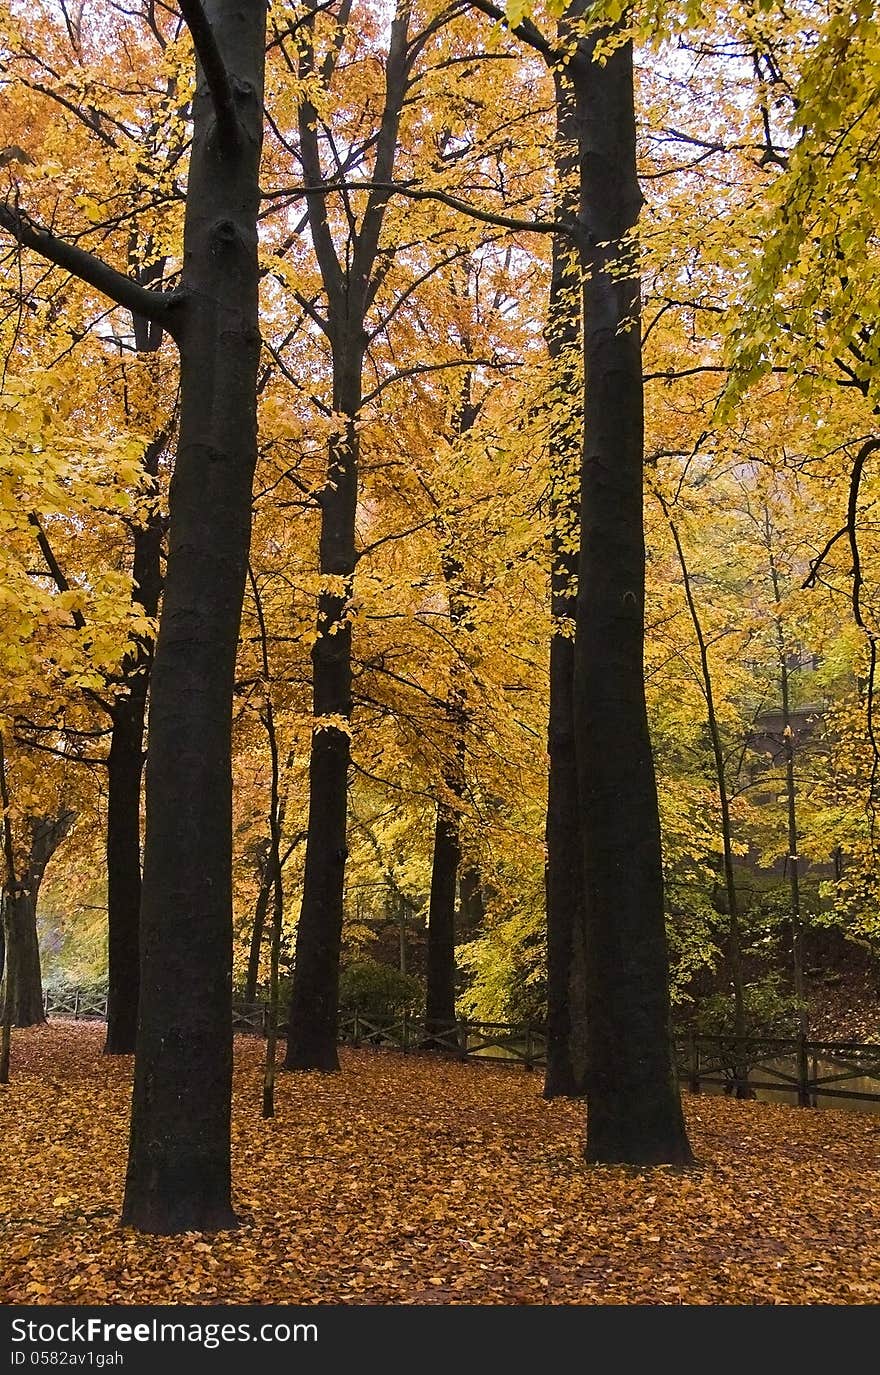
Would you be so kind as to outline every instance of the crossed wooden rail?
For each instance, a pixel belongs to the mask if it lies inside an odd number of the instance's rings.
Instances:
[[[880,1045],[850,1042],[810,1041],[800,1037],[689,1035],[676,1038],[679,1078],[696,1094],[704,1087],[720,1088],[731,1094],[744,1090],[780,1090],[794,1094],[800,1106],[815,1106],[820,1096],[824,1099],[880,1103]],[[454,1058],[518,1064],[531,1071],[546,1065],[546,1031],[541,1025],[481,1022],[464,1019],[429,1026],[423,1017],[408,1013],[383,1017],[354,1009],[339,1011],[339,1041],[344,1044],[396,1050],[407,1053],[431,1050]],[[60,994],[44,994],[46,1016],[93,1020],[106,1018],[106,997],[88,990],[73,990]],[[233,1030],[265,1036],[270,1012],[266,1001],[233,1003]],[[854,1083],[868,1079],[870,1088]]]

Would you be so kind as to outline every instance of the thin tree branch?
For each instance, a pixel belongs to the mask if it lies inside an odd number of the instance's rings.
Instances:
[[[267,194],[264,199],[286,199],[291,201],[304,197],[323,196],[335,192],[358,190],[370,191],[378,190],[416,200],[439,202],[473,219],[517,232],[548,234],[564,234],[578,242],[584,233],[583,227],[576,222],[553,220],[529,220],[482,210],[465,201],[438,190],[421,187],[412,183],[363,181],[326,182],[322,185],[288,188]]]
[[[46,535],[43,529],[38,514],[32,511],[28,517],[29,522],[35,529],[37,533],[37,542],[44,559],[59,592],[66,593],[71,590],[71,585],[63,572]],[[80,610],[72,607],[71,614],[74,626],[78,630],[85,629],[86,622]]]

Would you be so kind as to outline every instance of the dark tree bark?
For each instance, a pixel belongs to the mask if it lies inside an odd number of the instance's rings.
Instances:
[[[546,832],[547,1006],[547,1057],[544,1097],[579,1097],[585,1093],[587,1051],[583,893],[580,841],[573,691],[579,530],[579,475],[583,436],[583,414],[579,359],[581,348],[581,285],[576,250],[558,237],[554,238],[546,346],[554,369],[553,402],[556,416],[551,435],[551,604],[552,630],[549,667],[548,794]],[[557,199],[561,216],[572,215],[577,209],[578,130],[576,104],[570,76],[565,69],[555,72]],[[560,25],[560,39],[566,39],[567,25]]]
[[[468,940],[474,938],[481,930],[485,914],[485,898],[481,870],[474,864],[467,864],[460,869],[459,884],[459,908],[461,935]]]
[[[468,710],[463,658],[454,659],[445,707],[445,723],[448,742],[448,755],[443,777],[446,796],[438,800],[433,848],[426,959],[426,1045],[450,1050],[448,1033],[456,1017],[456,903],[461,855],[461,802],[465,793],[465,767],[467,748]],[[463,631],[473,631],[473,622],[468,609],[468,595],[463,581],[464,567],[456,549],[455,535],[442,517],[437,521],[444,543],[440,562],[447,591],[450,631],[454,640]],[[480,410],[473,400],[473,374],[469,367],[462,378],[459,400],[453,419],[451,439],[461,438],[473,427]]]
[[[8,899],[9,962],[14,968],[13,1020],[17,1028],[42,1024],[45,1020],[38,935],[36,918],[39,893],[47,865],[70,830],[75,818],[74,811],[66,809],[54,817],[30,818],[27,824],[29,834],[27,859],[14,892]]]
[[[352,700],[351,629],[347,613],[357,560],[355,530],[358,487],[358,440],[356,420],[361,406],[367,311],[378,284],[373,277],[388,195],[387,189],[371,191],[360,227],[352,229],[345,269],[332,238],[323,194],[308,197],[310,227],[327,298],[326,330],[333,358],[333,411],[342,418],[342,427],[329,446],[327,483],[321,494],[320,571],[328,580],[318,600],[317,635],[312,651],[314,725],[309,766],[309,813],[302,902],[297,933],[285,1063],[285,1069],[336,1071],[339,974],[347,836],[348,781]],[[383,185],[391,179],[410,59],[407,42],[409,9],[401,2],[392,23],[386,74],[385,106],[376,145],[374,181]],[[314,107],[306,100],[300,107],[300,139],[306,185],[319,188],[323,181]],[[313,12],[300,37],[300,76],[315,76],[316,64],[312,41]],[[333,62],[332,56],[321,68],[327,81]]]
[[[267,914],[274,884],[274,878],[270,854],[268,850],[262,854],[260,864],[260,881],[254,911],[244,991],[245,1002],[252,1003],[256,1000],[262,945]]]
[[[461,856],[459,811],[454,804],[441,800],[437,808],[431,878],[426,965],[426,1024],[427,1044],[449,1049],[449,1043],[439,1039],[455,1022],[456,975],[455,958],[455,913],[459,865]],[[445,784],[457,799],[460,795],[460,778],[448,777]]]
[[[46,1020],[43,1005],[40,956],[36,920],[36,906],[31,893],[25,890],[9,902],[10,963],[15,965],[14,981],[13,1020],[15,1026],[20,1028],[43,1024]]]
[[[574,640],[556,631],[552,637],[550,655],[550,711],[548,735],[549,772],[546,832],[547,974],[547,1060],[543,1093],[545,1098],[583,1096],[586,1091],[587,1055],[587,1024],[583,880],[579,858],[581,847],[579,820],[573,696]]]
[[[595,31],[579,45],[590,66],[573,65],[579,126],[581,261],[584,272],[584,437],[574,685],[575,728],[581,839],[583,848],[587,1002],[589,1034],[587,1158],[593,1162],[646,1164],[690,1162],[672,1055],[659,817],[644,690],[643,390],[640,330],[640,287],[634,235],[642,200],[637,175],[631,43],[622,44],[601,64],[592,60],[596,42],[609,34]]]
[[[150,1233],[216,1229],[233,1223],[230,1195],[231,1017],[231,703],[251,523],[251,486],[256,457],[256,385],[259,349],[257,229],[265,56],[265,6],[255,0],[178,0],[198,53],[181,284],[175,292],[152,289],[32,221],[13,195],[0,202],[0,225],[22,248],[35,252],[175,338],[181,355],[181,418],[177,460],[171,489],[170,536],[165,598],[154,662],[148,742],[147,824],[141,909],[141,994],[124,1221]]]
[[[147,820],[141,914],[141,989],[130,1146],[123,1221],[147,1232],[212,1231],[234,1224],[230,1190],[232,888],[231,883],[231,711],[235,662],[250,537],[252,479],[256,458],[256,384],[259,350],[257,234],[266,12],[262,3],[206,0],[204,11],[190,0],[182,9],[195,37],[200,59],[188,183],[182,285],[171,326],[182,356],[180,437],[170,496],[169,550],[162,612],[152,674],[146,778]]]
[[[350,737],[346,727],[352,708],[351,625],[347,615],[356,559],[355,530],[358,443],[354,419],[360,404],[361,357],[334,371],[334,410],[347,417],[344,434],[334,443],[329,467],[330,483],[322,496],[322,521],[319,556],[321,572],[341,581],[343,592],[323,591],[319,597],[318,634],[312,650],[314,728],[309,765],[309,807],[302,905],[297,933],[285,1068],[338,1071],[337,1022],[345,863],[347,856],[347,810]]]
[[[139,943],[141,888],[141,790],[144,756],[144,731],[152,651],[151,641],[143,639],[122,670],[127,689],[113,704],[111,741],[108,757],[108,787],[106,843],[108,890],[108,976],[107,1031],[104,1052],[110,1054],[133,1054],[135,1047],[139,994]],[[133,532],[133,598],[150,618],[157,616],[161,587],[160,561],[162,528],[158,511],[154,509],[144,522],[136,525]],[[155,493],[159,459],[167,436],[159,436],[148,446],[143,465]]]
[[[274,1097],[278,1032],[279,994],[279,965],[284,913],[283,862],[281,847],[281,828],[284,808],[280,793],[281,768],[272,691],[272,677],[269,648],[269,639],[262,598],[257,578],[249,564],[248,577],[259,626],[263,685],[266,696],[260,718],[266,732],[270,758],[270,803],[269,814],[270,830],[267,872],[271,874],[273,899],[270,959],[269,1007],[262,1095],[262,1115],[264,1119],[274,1116]]]
[[[446,795],[438,800],[433,848],[426,959],[426,1022],[427,1044],[449,1049],[449,1042],[438,1039],[455,1023],[456,976],[455,953],[456,925],[456,903],[461,852],[461,801],[464,795],[467,717],[466,691],[462,676],[462,664],[458,661],[454,664],[445,707],[445,723],[448,740],[448,754],[443,780]],[[450,628],[453,636],[463,628],[468,628],[467,599],[462,586],[463,565],[450,548],[451,534],[446,530],[447,546],[440,560],[448,596]],[[472,424],[475,413],[469,405],[470,377],[465,379],[456,431],[461,436]]]

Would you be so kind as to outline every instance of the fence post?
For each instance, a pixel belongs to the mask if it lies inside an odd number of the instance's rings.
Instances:
[[[43,996],[43,1008],[44,1014],[47,1018],[49,1014],[49,1004],[50,996],[48,990],[45,990]]]
[[[409,1024],[409,1015],[407,1010],[403,1011],[402,1025],[403,1029],[402,1034],[402,1049],[404,1054],[408,1053],[410,1047]]]
[[[531,1022],[526,1024],[524,1066],[527,1071],[531,1071],[534,1065],[533,1046],[533,1035]]]
[[[694,1033],[691,1029],[688,1034],[688,1058],[689,1088],[691,1093],[700,1094],[700,1080],[699,1051]]]
[[[811,1107],[809,1085],[809,1067],[806,1036],[800,1031],[797,1040],[797,1066],[798,1088],[798,1106],[805,1107]]]
[[[77,988],[74,998],[74,1019],[78,1021],[79,1014],[80,994]]]
[[[360,1034],[359,1015],[358,1008],[355,1007],[353,1015],[353,1045],[357,1048],[360,1044]]]
[[[466,1020],[459,1020],[458,1025],[458,1058],[462,1061],[466,1061],[468,1057],[468,1038],[467,1027],[468,1025]]]

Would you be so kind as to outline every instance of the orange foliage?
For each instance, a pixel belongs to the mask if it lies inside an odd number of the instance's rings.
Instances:
[[[234,1146],[240,1228],[213,1236],[144,1237],[117,1226],[127,1135],[129,1065],[99,1056],[102,1028],[59,1022],[17,1038],[14,1083],[0,1095],[0,1138],[5,1144],[0,1191],[3,1267],[0,1301],[22,1304],[240,1303],[469,1304],[835,1304],[880,1302],[880,1256],[863,1242],[880,1220],[880,1131],[874,1118],[704,1097],[686,1099],[689,1132],[700,1164],[689,1172],[587,1168],[582,1159],[582,1106],[542,1100],[540,1078],[508,1067],[464,1065],[365,1050],[344,1052],[344,1075],[281,1077],[273,1121],[259,1118],[260,1042],[241,1039],[237,1046]]]

